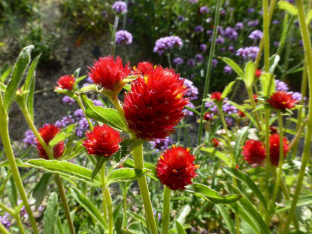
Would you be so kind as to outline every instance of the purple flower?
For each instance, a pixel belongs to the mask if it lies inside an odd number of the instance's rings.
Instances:
[[[119,45],[123,44],[127,44],[128,45],[132,43],[133,38],[132,34],[125,30],[120,30],[116,32],[115,37],[115,42]]]
[[[188,66],[195,66],[196,64],[195,60],[194,59],[190,59],[187,63]]]
[[[90,84],[94,83],[91,77],[89,75],[86,80],[86,82]]]
[[[211,30],[207,30],[206,33],[211,36],[212,34],[213,36],[213,31]]]
[[[257,40],[261,39],[263,36],[263,35],[262,31],[258,30],[254,30],[249,36],[250,39]]]
[[[79,126],[81,130],[87,130],[89,128],[89,124],[86,118],[84,117],[81,119],[80,119],[78,123],[79,123]]]
[[[182,16],[179,16],[178,15],[177,20],[182,22],[186,19]]]
[[[216,59],[212,59],[212,66],[215,67],[217,66],[218,62]]]
[[[162,214],[160,213],[157,214],[158,224],[160,222],[162,218]]]
[[[226,65],[224,68],[224,72],[228,74],[231,74],[232,72],[232,68],[230,66]]]
[[[302,94],[298,92],[288,92],[288,94],[292,94],[292,99],[299,101],[299,102],[302,101]]]
[[[235,29],[238,30],[242,30],[244,28],[244,24],[242,22],[238,22],[237,24],[236,22]]]
[[[195,57],[196,61],[200,63],[203,61],[203,56],[201,54],[197,54]]]
[[[238,34],[234,28],[228,27],[227,27],[224,32],[224,36],[232,40],[236,40],[238,36]]]
[[[272,20],[272,24],[276,25],[280,23],[279,22],[278,20],[274,20],[273,22]]]
[[[224,35],[224,31],[222,26],[217,26],[217,30],[220,35],[223,36]]]
[[[254,13],[255,11],[255,9],[254,8],[251,8],[247,9],[247,12],[250,13]]]
[[[208,14],[209,12],[209,8],[206,6],[202,6],[201,8],[200,6],[199,13],[201,14],[205,14],[203,13]]]
[[[192,232],[197,233],[197,230],[193,227],[191,227],[191,232],[194,233]]]
[[[195,27],[194,31],[197,32],[203,32],[204,30],[204,28],[200,25],[199,25]]]
[[[200,231],[199,234],[208,234],[208,231],[205,229],[204,229]]]
[[[117,1],[112,5],[113,11],[114,9],[116,13],[126,13],[127,11],[127,6],[126,2],[121,1]]]
[[[65,125],[66,126],[75,122],[75,121],[72,117],[72,115],[69,115],[64,117],[63,116],[62,121]]]
[[[96,106],[100,106],[104,107],[104,105],[101,100],[93,100],[93,104]]]
[[[79,120],[84,117],[85,117],[84,113],[82,109],[77,109],[76,111],[75,109],[74,116],[76,116],[78,120]]]
[[[9,213],[6,212],[4,215],[5,216],[0,216],[0,221],[3,226],[8,230],[9,230],[10,226],[12,225],[11,221],[9,219]]]
[[[173,144],[173,140],[171,138],[167,137],[168,138],[158,139],[153,140],[155,141],[150,141],[151,147],[151,149],[155,149],[156,152],[162,151],[167,149],[169,146]]]
[[[231,126],[233,121],[234,120],[228,117],[225,117],[225,121],[228,126]]]
[[[184,116],[193,116],[194,114],[194,113],[186,108],[184,108],[182,112],[186,115]],[[190,103],[185,106],[187,106],[194,109],[195,107],[193,103]]]
[[[237,50],[236,55],[239,56],[243,57],[245,59],[249,59],[254,60],[257,56],[259,52],[259,47],[244,47],[246,48],[241,48]]]
[[[134,21],[134,20],[130,18],[130,19],[127,20],[127,21],[129,25],[133,25]]]
[[[289,89],[288,85],[284,82],[279,80],[275,80],[276,91],[288,91]]]
[[[217,107],[213,101],[208,101],[210,102],[206,102],[205,106],[209,109],[209,111],[213,113],[214,114],[218,114],[218,110]]]
[[[224,38],[222,37],[218,37],[215,42],[218,44],[223,44],[224,42]]]
[[[205,44],[200,44],[200,49],[203,53],[204,52],[207,50],[207,45]]]
[[[190,100],[194,100],[198,99],[198,95],[197,97],[198,93],[199,95],[198,88],[193,85],[193,82],[187,79],[184,79],[184,84],[187,88],[187,92],[185,93],[185,97],[190,98]]]
[[[226,14],[226,10],[222,9],[220,13],[221,15],[225,15]]]
[[[173,63],[177,65],[185,63],[184,62],[184,60],[182,58],[178,57],[174,59],[173,58]]]
[[[234,12],[232,11],[236,10],[232,7],[230,7],[229,10],[230,12]]]
[[[62,100],[62,102],[70,105],[74,103],[76,101],[68,96],[64,96]]]
[[[231,114],[237,113],[238,111],[236,107],[226,102],[225,101],[222,107],[224,112],[225,113],[230,115]]]
[[[84,133],[84,130],[79,127],[76,127],[76,134],[78,137],[82,137]]]
[[[226,50],[224,47],[222,49],[221,47],[219,51],[221,52],[219,53],[224,53]]]
[[[36,145],[36,138],[32,130],[28,129],[30,130],[28,130],[24,133],[25,137],[23,140],[24,144],[25,142],[25,147],[33,146],[34,148]]]
[[[135,1],[131,0],[128,2],[129,6],[135,5]]]
[[[274,45],[274,46],[278,47],[280,43],[281,42],[277,41],[273,43]]]
[[[298,40],[298,45],[301,47],[303,47],[303,41],[301,39],[299,42]]]
[[[181,48],[183,45],[183,43],[180,37],[176,36],[167,36],[169,37],[164,37],[157,40],[155,44],[155,46],[153,50],[154,52],[158,52],[160,56],[165,50],[169,49],[173,49],[174,46],[177,46]]]
[[[259,20],[254,20],[256,21],[248,21],[247,25],[250,27],[255,27],[259,24]]]
[[[191,3],[198,3],[198,0],[187,0]]]
[[[231,53],[235,53],[235,49],[234,46],[229,46],[228,49]]]
[[[206,20],[206,23],[208,23],[212,22],[212,17],[208,17]]]
[[[57,120],[59,121],[56,121],[54,125],[59,128],[61,128],[65,127],[65,124],[61,121]]]
[[[296,0],[287,0],[287,2],[292,3],[296,2],[294,1]]]

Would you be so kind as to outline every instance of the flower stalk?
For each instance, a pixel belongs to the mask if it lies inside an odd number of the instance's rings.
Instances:
[[[169,225],[170,209],[170,195],[171,189],[166,186],[164,186],[163,199],[163,211],[162,215],[163,225],[162,234],[168,234]]]

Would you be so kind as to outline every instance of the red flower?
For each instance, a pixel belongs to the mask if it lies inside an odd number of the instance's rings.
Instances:
[[[94,127],[93,131],[87,131],[86,134],[87,139],[83,142],[83,146],[87,149],[87,153],[90,155],[94,155],[106,157],[110,157],[110,156],[118,151],[121,140],[119,132],[110,127],[106,125],[98,125]]]
[[[278,166],[279,162],[280,145],[279,142],[280,138],[279,134],[275,133],[270,136],[270,160],[272,165]],[[283,139],[283,143],[284,157],[285,158],[287,154],[289,149],[288,142],[287,138],[284,137]]]
[[[243,112],[239,110],[237,114],[238,114],[238,117],[242,118],[246,116],[247,115]]]
[[[278,130],[276,126],[270,126],[270,133],[273,134],[278,132]]]
[[[256,104],[258,102],[258,98],[257,100],[258,96],[255,94],[254,93],[253,98],[255,101]]]
[[[256,78],[259,78],[261,76],[262,72],[260,69],[256,69],[255,74]]]
[[[297,101],[293,99],[292,98],[292,94],[288,94],[284,91],[280,91],[273,93],[267,101],[273,108],[277,110],[284,111],[287,109],[289,109],[289,110],[295,107],[295,105],[294,105]]]
[[[154,67],[152,63],[148,62],[141,62],[137,64],[139,65],[138,66],[133,68],[133,75],[141,75],[146,76],[144,75],[148,73],[148,71],[155,69],[154,68]]]
[[[130,74],[131,68],[129,68],[129,62],[124,68],[122,62],[122,61],[118,55],[115,62],[113,56],[107,56],[103,58],[99,58],[99,60],[98,61],[94,61],[93,66],[92,68],[88,67],[90,71],[88,74],[96,85],[98,85],[106,89],[110,90],[114,90],[115,85],[120,81],[127,77]]]
[[[262,142],[261,141],[251,140],[247,140],[244,146],[243,147],[242,155],[244,156],[244,160],[245,160],[251,165],[261,165],[261,163],[265,160],[266,156],[265,148]]]
[[[200,166],[194,164],[195,156],[190,154],[190,150],[179,146],[177,147],[173,146],[172,148],[165,151],[161,156],[158,162],[156,167],[157,175],[160,180],[160,182],[168,187],[172,190],[184,190],[186,186],[192,184],[191,178],[192,179],[198,174],[194,171]]]
[[[67,75],[60,77],[58,81],[57,82],[58,86],[54,88],[59,89],[65,89],[69,90],[69,91],[73,89],[75,81],[75,77],[72,75]]]
[[[184,117],[183,110],[184,106],[188,104],[189,100],[183,97],[187,90],[187,89],[184,85],[184,79],[182,79],[171,69],[163,69],[160,65],[153,70],[149,70],[144,79],[141,76],[134,81],[133,80],[131,90],[125,97],[124,104],[125,117],[128,123],[129,128],[134,132],[135,132],[137,137],[147,140],[151,140],[157,138],[164,138],[174,132],[174,126]]]
[[[218,147],[220,143],[217,139],[213,138],[212,141],[212,146],[214,147]]]
[[[51,124],[47,124],[45,125],[39,129],[39,132],[45,143],[48,145],[50,141],[51,141],[60,130],[60,129],[55,126]],[[61,157],[64,151],[64,141],[61,141],[53,147],[53,155],[55,159]],[[36,147],[41,158],[48,160],[49,158],[46,152],[37,139],[36,142]]]
[[[220,92],[213,92],[211,95],[211,99],[214,101],[219,101],[217,102],[222,101],[222,97],[221,99],[222,93]]]
[[[203,119],[207,121],[211,121],[213,117],[211,113],[207,112],[204,116]]]

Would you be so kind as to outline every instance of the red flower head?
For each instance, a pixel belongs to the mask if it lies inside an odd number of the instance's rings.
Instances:
[[[186,186],[192,184],[191,178],[192,179],[198,174],[194,171],[200,166],[194,164],[195,156],[190,154],[190,150],[179,146],[177,147],[173,146],[173,147],[165,151],[161,156],[158,162],[156,167],[157,173],[158,179],[159,177],[161,183],[165,185],[172,190],[184,190]]]
[[[280,151],[279,147],[280,147],[279,141],[280,137],[279,134],[275,133],[270,136],[270,160],[272,165],[278,166],[279,162],[279,155]],[[286,153],[287,155],[289,149],[288,142],[287,138],[284,137],[283,140],[284,158],[286,157]]]
[[[259,78],[261,76],[262,72],[260,69],[256,69],[255,74],[256,78]]]
[[[54,88],[59,89],[65,89],[69,90],[69,91],[73,89],[75,81],[75,77],[72,75],[67,75],[60,77],[58,81],[57,82],[58,86]]]
[[[45,143],[48,145],[50,141],[51,141],[60,130],[60,129],[55,126],[51,124],[47,124],[45,125],[39,129],[39,132]],[[64,141],[61,141],[53,147],[53,155],[55,159],[61,157],[64,151]],[[36,145],[38,152],[41,158],[48,160],[49,158],[46,152],[37,139],[36,141]]]
[[[207,121],[211,121],[213,118],[212,114],[208,112],[204,115],[203,119]]]
[[[152,63],[148,62],[141,62],[137,64],[139,65],[138,66],[133,68],[133,75],[141,75],[146,76],[144,75],[148,73],[148,71],[155,69],[154,68],[154,67]]]
[[[265,160],[266,156],[265,148],[262,142],[261,141],[251,140],[247,140],[244,146],[243,147],[242,155],[244,156],[244,160],[245,160],[251,165],[261,165],[261,163]]]
[[[217,139],[213,138],[212,141],[212,145],[213,147],[217,147],[221,144],[220,143]]]
[[[256,104],[258,102],[258,98],[257,100],[258,96],[255,94],[254,93],[253,98],[255,101]]]
[[[211,94],[211,98],[214,102],[215,101],[219,102],[223,100],[221,96],[222,96],[222,93],[220,92],[214,92]]]
[[[289,110],[295,107],[295,105],[294,105],[297,101],[293,99],[292,98],[292,94],[288,94],[284,91],[280,91],[273,93],[267,101],[273,108],[277,110],[284,111],[287,109],[289,109]]]
[[[99,58],[99,60],[98,61],[94,61],[93,66],[92,68],[88,67],[90,71],[88,74],[96,85],[98,85],[106,89],[110,90],[114,90],[115,85],[120,81],[127,77],[130,74],[131,68],[129,68],[129,62],[124,68],[121,59],[118,55],[115,62],[113,56],[107,56],[103,58]]]
[[[270,126],[270,133],[273,134],[278,132],[278,130],[276,126]]]
[[[110,127],[106,125],[98,125],[94,127],[93,131],[87,131],[86,134],[87,139],[83,142],[83,146],[87,149],[87,153],[90,155],[94,155],[106,157],[110,157],[110,156],[118,151],[121,140],[119,132]]]
[[[239,110],[237,114],[239,118],[242,118],[246,116],[245,113]]]
[[[184,79],[182,79],[171,69],[165,69],[159,66],[154,69],[149,71],[144,78],[140,77],[132,82],[131,91],[125,96],[124,105],[125,117],[128,123],[129,128],[134,132],[135,132],[137,137],[147,140],[151,140],[157,138],[164,138],[174,132],[174,126],[184,117],[183,110],[184,106],[188,104],[189,100],[183,97],[187,90],[187,89],[184,85]]]

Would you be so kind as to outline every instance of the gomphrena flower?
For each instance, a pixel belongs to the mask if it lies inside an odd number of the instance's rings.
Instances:
[[[184,60],[182,58],[178,57],[174,59],[173,58],[173,63],[177,65],[185,63],[184,62]]]
[[[259,52],[259,47],[255,46],[251,46],[253,47],[247,47],[238,49],[236,53],[237,56],[240,56],[244,58],[244,59],[248,59],[255,60]]]
[[[211,98],[214,102],[218,102],[223,101],[222,96],[221,98],[222,94],[221,92],[214,92],[211,94]]]
[[[263,32],[259,30],[254,30],[249,36],[250,39],[257,40],[262,39],[263,36]]]
[[[132,34],[125,30],[120,30],[116,32],[115,36],[115,40],[116,44],[120,45],[122,44],[126,44],[128,45],[132,43],[133,38]]]
[[[164,138],[174,132],[175,125],[182,119],[184,115],[182,111],[185,105],[189,104],[189,100],[183,97],[187,90],[183,79],[171,69],[165,69],[159,66],[154,69],[149,71],[144,78],[140,77],[133,81],[131,87],[131,91],[125,96],[124,105],[125,117],[131,130],[135,132],[137,137],[140,138],[150,140],[157,138]]]
[[[265,148],[262,142],[261,141],[253,140],[247,140],[242,148],[243,148],[242,153],[243,157],[244,155],[244,160],[246,160],[250,165],[255,166],[261,165],[264,160],[265,160],[266,156]]]
[[[176,46],[180,48],[183,46],[183,43],[180,37],[176,36],[166,36],[168,37],[163,37],[157,40],[154,47],[153,51],[158,53],[159,55],[163,55],[162,54],[165,50],[172,49]]]
[[[47,124],[45,125],[39,129],[39,132],[45,143],[48,145],[49,143],[55,136],[60,130],[60,129],[52,124]],[[64,141],[61,141],[53,147],[53,153],[54,159],[61,157],[64,151]],[[39,154],[41,158],[48,160],[49,158],[46,152],[37,139],[36,141],[36,146]]]
[[[93,131],[90,131],[90,130],[86,132],[86,136],[87,140],[83,141],[83,146],[87,149],[87,153],[90,155],[94,155],[104,157],[109,157],[118,151],[119,147],[119,144],[121,141],[120,135],[118,131],[104,124],[103,126],[98,125],[94,127]]]
[[[261,78],[260,77],[262,73],[263,72],[259,69],[256,69],[255,73],[255,77],[257,78]]]
[[[270,136],[270,160],[272,165],[277,166],[279,165],[279,158],[280,148],[280,144],[279,142],[280,138],[279,134],[275,133]],[[284,137],[283,140],[283,150],[284,158],[285,158],[289,150],[288,142],[287,138]]]
[[[127,6],[126,2],[120,1],[116,1],[112,6],[113,10],[117,13],[126,13],[127,11]]]
[[[164,152],[161,156],[157,164],[156,171],[157,169],[157,175],[161,183],[165,185],[172,190],[184,190],[186,186],[192,184],[192,180],[197,174],[195,171],[199,166],[194,164],[195,156],[190,153],[190,149],[187,149],[180,146],[177,147],[173,146],[173,147]]]
[[[139,62],[138,65],[133,67],[132,75],[142,75],[144,77],[148,72],[149,71],[154,69],[154,65],[152,63],[148,62]]]
[[[204,115],[203,119],[207,121],[211,121],[212,120],[214,115],[209,112],[208,112]]]
[[[58,81],[56,82],[58,86],[54,87],[57,89],[66,89],[70,91],[73,89],[75,81],[75,77],[72,75],[65,75],[61,77],[60,77]]]
[[[298,102],[292,98],[292,94],[289,94],[284,91],[279,91],[272,94],[269,99],[266,100],[273,108],[280,111],[284,111],[287,109],[289,110],[295,107],[295,103]]]
[[[217,147],[221,144],[220,143],[216,138],[213,138],[212,141],[212,145],[213,147]]]
[[[199,13],[202,14],[208,14],[209,12],[209,8],[206,6],[202,6],[201,8],[200,6]]]
[[[88,67],[90,71],[89,73],[88,73],[91,78],[95,84],[109,90],[113,90],[116,84],[128,76],[131,70],[130,66],[129,68],[129,62],[124,68],[121,59],[118,55],[115,62],[114,58],[111,56],[107,56],[105,57],[99,58],[99,61],[95,60],[92,68]]]

